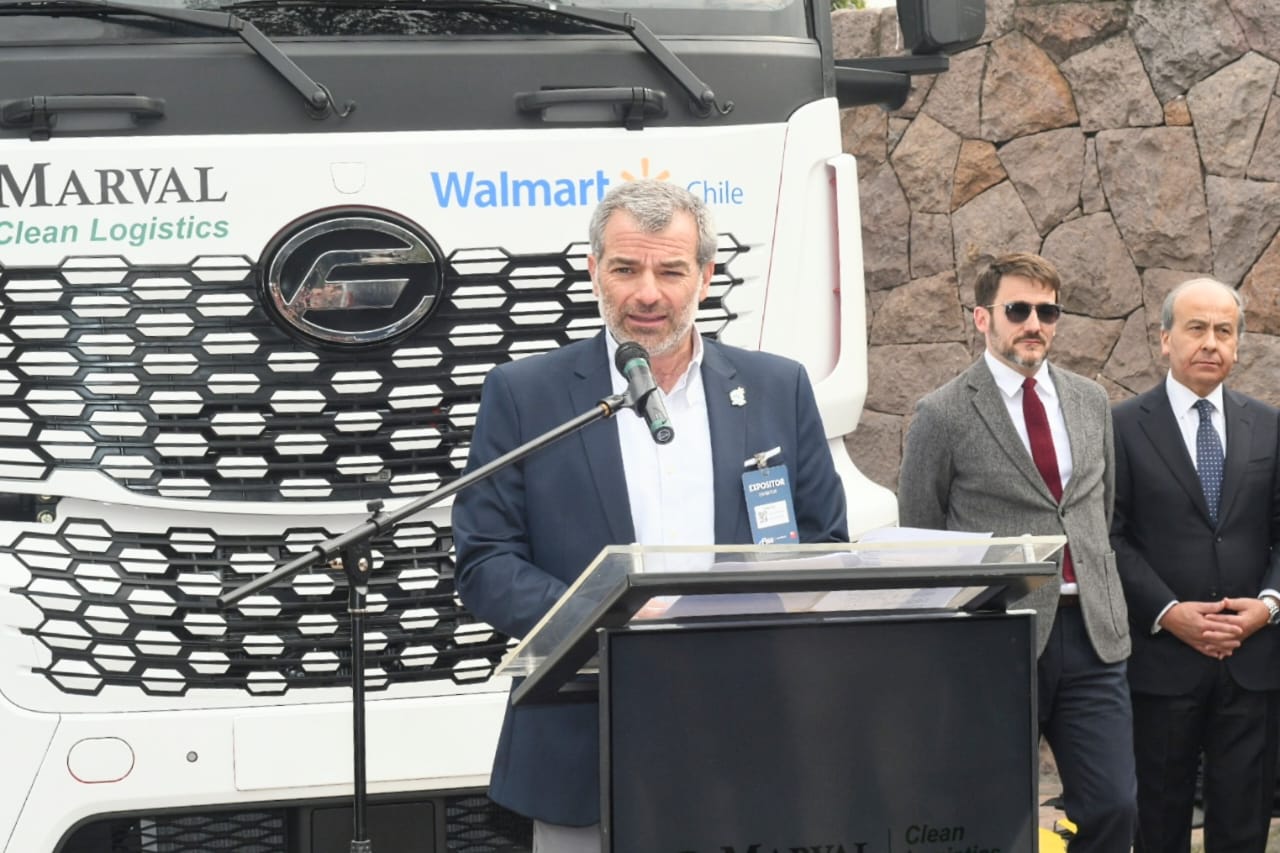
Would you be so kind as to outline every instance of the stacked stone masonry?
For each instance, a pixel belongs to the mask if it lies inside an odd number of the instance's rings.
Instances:
[[[1280,406],[1280,4],[1273,0],[1109,0],[1105,2],[987,1],[987,29],[978,45],[955,56],[945,76],[917,78],[907,104],[893,112],[866,106],[842,114],[844,149],[858,157],[869,321],[869,392],[860,426],[845,441],[859,468],[882,485],[896,488],[903,437],[917,399],[959,373],[982,350],[972,322],[974,272],[996,254],[1013,250],[1038,252],[1053,261],[1062,274],[1065,311],[1051,357],[1056,363],[1096,379],[1118,401],[1161,381],[1168,367],[1159,350],[1159,312],[1165,294],[1184,279],[1209,275],[1240,289],[1247,302],[1247,327],[1231,386]],[[838,58],[899,53],[894,10],[839,11],[832,16]]]

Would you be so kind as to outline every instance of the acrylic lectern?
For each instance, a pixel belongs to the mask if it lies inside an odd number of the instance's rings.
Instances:
[[[497,672],[522,678],[512,693],[513,703],[598,697],[600,711],[602,843],[606,853],[710,853],[788,850],[912,853],[1035,853],[1037,834],[1036,667],[1034,613],[1009,606],[1053,577],[1063,537],[1023,537],[1014,539],[972,538],[798,546],[722,546],[703,548],[610,547],[600,554],[537,627],[510,653]]]

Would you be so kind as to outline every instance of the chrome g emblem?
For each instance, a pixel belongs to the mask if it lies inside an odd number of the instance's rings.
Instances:
[[[293,224],[274,240],[264,256],[264,289],[267,303],[288,326],[315,340],[348,345],[366,345],[385,341],[405,333],[427,317],[442,292],[442,268],[439,250],[409,223],[380,213],[347,211]]]

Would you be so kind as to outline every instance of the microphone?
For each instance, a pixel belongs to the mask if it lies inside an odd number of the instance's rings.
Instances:
[[[645,421],[655,442],[660,445],[670,443],[674,437],[674,431],[670,423],[661,394],[651,373],[648,353],[642,346],[634,342],[626,342],[619,345],[615,358],[616,368],[628,380],[627,402]]]

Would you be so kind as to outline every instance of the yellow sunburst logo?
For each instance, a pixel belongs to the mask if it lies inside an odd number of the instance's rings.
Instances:
[[[624,169],[621,174],[623,179],[627,181],[634,181],[640,179],[647,179],[651,177],[657,180],[668,180],[670,177],[670,172],[664,169],[660,173],[650,176],[650,160],[647,158],[641,158],[641,173],[639,177]]]

